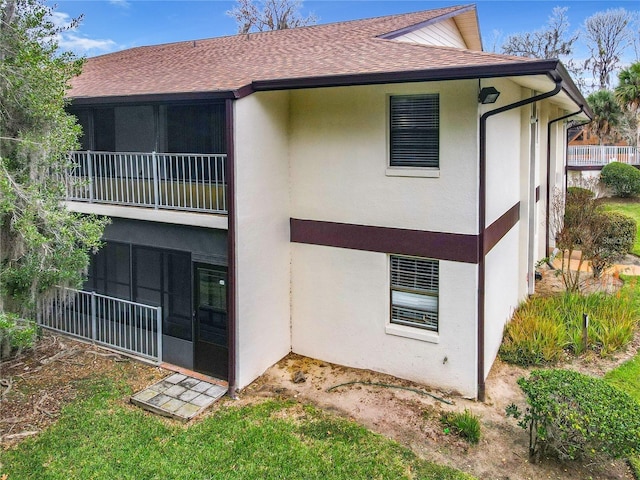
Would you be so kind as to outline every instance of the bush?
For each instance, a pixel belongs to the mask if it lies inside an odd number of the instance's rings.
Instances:
[[[455,433],[464,438],[473,444],[478,444],[481,434],[481,428],[479,418],[466,408],[463,412],[447,412],[442,414],[440,419],[442,423],[448,427],[453,429]]]
[[[506,362],[524,366],[549,364],[558,361],[562,356],[569,341],[566,330],[565,322],[559,316],[555,298],[533,297],[519,306],[514,313],[511,320],[505,327],[503,339],[499,352],[501,358]]]
[[[596,233],[593,237],[593,240],[587,249],[584,253],[591,263],[594,277],[598,278],[605,269],[613,265],[614,261],[619,258],[630,252],[634,245],[637,227],[636,222],[633,218],[617,212],[598,212],[594,218],[594,222],[592,227]]]
[[[640,193],[640,171],[634,167],[630,165],[618,162],[612,162],[603,167],[600,177],[603,184],[611,188],[618,197],[625,197],[634,196]]]
[[[33,347],[37,336],[37,325],[32,321],[19,319],[16,315],[0,312],[0,359],[8,358],[14,352],[20,352],[24,349]]]
[[[505,327],[503,339],[499,353],[503,361],[524,366],[554,364],[568,353],[579,355],[585,351],[583,340],[582,322],[583,314],[589,315],[589,324],[586,348],[604,357],[622,348],[632,340],[635,327],[638,325],[640,315],[635,282],[629,281],[622,290],[612,295],[597,293],[586,295],[570,293],[548,297],[532,297],[518,307]]]
[[[519,378],[518,383],[526,395],[529,406],[523,416],[515,405],[510,405],[507,409],[507,414],[519,419],[518,425],[530,433],[529,455],[534,461],[539,459],[541,455],[554,454],[563,460],[597,456],[601,454],[614,458],[627,457],[640,452],[640,405],[627,394],[599,379],[568,370],[541,370],[532,372],[529,378]]]
[[[567,188],[567,192],[566,194],[568,201],[576,200],[580,199],[587,198],[591,199],[595,197],[595,193],[590,189],[582,187],[576,186],[572,186]]]

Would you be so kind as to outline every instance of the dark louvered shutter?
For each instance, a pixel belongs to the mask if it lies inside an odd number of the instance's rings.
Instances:
[[[415,167],[439,167],[439,95],[435,94],[424,95],[390,96],[390,166]]]

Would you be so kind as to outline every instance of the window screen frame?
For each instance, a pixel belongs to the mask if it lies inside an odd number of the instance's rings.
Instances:
[[[402,175],[401,171],[428,172],[439,172],[441,156],[441,101],[439,92],[432,92],[428,93],[402,94],[391,94],[387,96],[387,104],[388,138],[387,173],[391,175],[396,174]],[[421,97],[431,103],[435,102],[435,125],[421,127],[414,125],[403,128],[395,121],[397,110],[403,100],[419,100]],[[435,155],[436,161],[423,161],[407,159],[395,158],[398,146],[396,140],[399,132],[418,132],[423,131],[427,133],[435,131],[435,146],[430,146],[429,142],[433,143],[434,138],[425,140],[426,145],[422,150],[424,155]],[[429,110],[426,115],[434,115]],[[424,107],[429,109],[429,104]]]
[[[389,254],[388,259],[389,285],[389,325],[395,327],[407,328],[421,332],[438,335],[440,332],[440,264],[439,260],[422,257],[416,257],[403,255]],[[435,315],[435,328],[431,327],[427,324],[422,324],[406,320],[402,321],[394,320],[394,307],[393,292],[407,293],[436,299],[436,306],[435,311],[415,309],[418,312],[422,311]],[[406,260],[410,261],[421,262],[423,267],[428,265],[431,270],[436,269],[436,278],[428,280],[432,283],[436,283],[435,290],[422,289],[415,286],[415,280],[413,288],[409,285],[394,285],[394,259]]]

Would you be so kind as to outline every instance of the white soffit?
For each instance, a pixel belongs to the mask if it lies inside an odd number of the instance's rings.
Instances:
[[[456,12],[416,25],[383,35],[379,37],[399,41],[426,45],[443,46],[466,49],[476,51],[483,51],[476,9],[475,6],[467,6],[460,12]]]
[[[394,38],[395,41],[423,44],[424,45],[442,46],[460,48],[467,48],[466,44],[454,20],[450,18],[442,21],[419,28]]]
[[[537,75],[535,76],[527,76],[509,77],[513,82],[523,87],[531,90],[535,92],[535,95],[541,94],[552,90],[555,88],[555,84],[547,75]],[[579,110],[579,107],[571,97],[562,89],[558,94],[545,100],[557,105],[570,112]],[[576,117],[588,120],[588,118],[584,113]]]
[[[476,10],[474,8],[470,10],[453,17],[454,20],[461,34],[464,39],[468,49],[478,51],[483,51],[481,37]]]

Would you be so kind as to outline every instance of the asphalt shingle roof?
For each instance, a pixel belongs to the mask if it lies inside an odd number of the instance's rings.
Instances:
[[[330,76],[421,71],[460,67],[524,63],[527,59],[450,47],[429,46],[379,38],[384,34],[451,14],[469,7],[450,7],[441,9],[285,30],[238,35],[184,42],[134,48],[88,59],[81,75],[73,80],[70,98],[100,97],[201,92],[221,92],[236,91],[255,82],[262,81]]]

